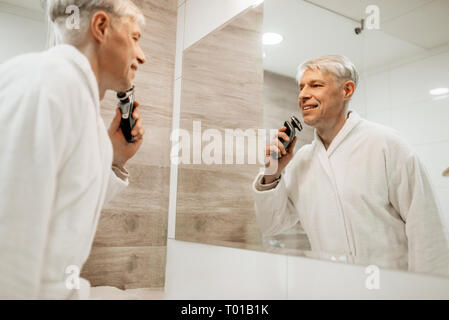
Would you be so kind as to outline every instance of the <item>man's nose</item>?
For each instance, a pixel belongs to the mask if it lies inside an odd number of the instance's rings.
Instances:
[[[142,48],[141,50],[140,45],[138,49],[137,60],[139,64],[143,64],[146,62],[145,53],[144,55]]]
[[[298,99],[300,104],[303,103],[309,99],[310,97],[309,93],[304,89],[306,88],[303,88],[299,93]]]

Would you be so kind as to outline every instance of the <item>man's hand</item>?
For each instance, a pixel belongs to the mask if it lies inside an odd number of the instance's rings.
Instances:
[[[133,111],[132,116],[136,121],[135,125],[132,130],[131,133],[135,141],[131,143],[127,142],[124,136],[120,127],[121,115],[119,107],[116,110],[116,114],[108,130],[108,133],[112,143],[113,149],[113,165],[115,165],[122,168],[129,159],[134,156],[134,155],[140,147],[143,141],[143,137],[145,130],[142,125],[142,118],[140,118],[140,111],[138,107],[139,103],[135,100],[135,108]]]
[[[282,171],[287,165],[293,157],[293,151],[297,140],[296,136],[286,151],[283,144],[279,139],[280,136],[284,141],[289,141],[289,138],[285,132],[287,127],[283,126],[285,127],[280,128],[274,137],[271,143],[266,146],[266,156],[264,182],[266,184],[268,184],[280,177]],[[272,153],[277,154],[277,159],[273,159]]]

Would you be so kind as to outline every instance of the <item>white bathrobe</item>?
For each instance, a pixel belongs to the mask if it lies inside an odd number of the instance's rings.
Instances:
[[[129,183],[125,172],[120,178],[111,170],[112,158],[112,145],[100,113],[98,84],[87,58],[71,45],[61,45],[44,52],[22,55],[0,65],[0,275],[0,299],[44,299],[89,298],[89,282],[81,278],[80,289],[69,290],[65,283],[76,284],[72,279],[77,273],[67,267],[73,265],[80,270],[88,257],[103,204]]]
[[[308,235],[313,252],[322,257],[332,257],[336,260],[368,265],[373,264],[382,267],[445,275],[449,275],[449,256],[447,231],[442,223],[443,218],[426,171],[418,158],[408,145],[394,130],[365,120],[352,111],[343,127],[326,150],[316,131],[314,142],[299,149],[282,173],[280,182],[269,190],[261,191],[262,172],[256,178],[253,185],[256,213],[263,235],[277,235],[299,222]]]

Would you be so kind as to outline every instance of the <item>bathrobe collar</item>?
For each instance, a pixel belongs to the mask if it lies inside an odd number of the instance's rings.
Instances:
[[[90,63],[86,56],[75,47],[71,45],[67,44],[60,44],[49,49],[50,52],[60,55],[66,58],[76,65],[82,72],[88,85],[89,89],[92,99],[95,103],[95,108],[97,115],[100,115],[100,104],[98,84],[97,80],[93,71]]]
[[[313,143],[317,148],[321,149],[327,153],[327,157],[331,157],[333,153],[347,136],[362,120],[360,116],[353,110],[348,110],[347,114],[348,117],[344,125],[337,134],[332,141],[327,150],[326,150],[322,141],[318,134],[316,128],[314,131],[314,139]]]

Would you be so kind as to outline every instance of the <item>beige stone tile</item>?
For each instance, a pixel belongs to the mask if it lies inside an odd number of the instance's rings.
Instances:
[[[165,167],[151,166],[134,164],[130,164],[126,166],[129,173],[129,186],[114,198],[104,205],[104,209],[109,209],[127,211],[131,211],[137,213],[153,213],[168,214],[169,188],[169,168]]]
[[[93,247],[90,257],[82,269],[81,276],[89,280],[92,286],[113,286],[122,289],[128,289],[154,287],[164,287],[166,255],[166,247],[148,246],[150,247]]]
[[[201,121],[202,130],[213,128],[219,130],[224,135],[224,129],[235,129],[262,128],[263,112],[263,76],[261,34],[263,18],[261,8],[246,11],[225,25],[203,38],[184,52],[180,123],[180,127],[192,133],[192,121]],[[191,165],[181,164],[179,168],[176,225],[176,239],[196,242],[219,241],[257,245],[262,240],[256,220],[251,185],[260,165]],[[210,142],[202,142],[203,147]],[[249,153],[245,147],[245,154]]]
[[[148,213],[119,210],[110,209],[106,209],[102,211],[99,223],[98,231],[95,236],[93,246],[98,247],[151,246],[165,246],[167,242],[167,216],[166,212],[154,213],[148,212]]]
[[[247,166],[229,166],[225,167],[217,166],[202,166],[203,170],[198,167],[192,168],[180,168],[178,175],[178,188],[176,230],[176,239],[189,241],[208,240],[218,240],[251,243],[258,243],[260,239],[260,232],[255,216],[253,194],[251,184],[258,169],[254,167],[249,170]]]

